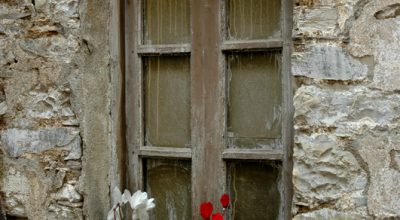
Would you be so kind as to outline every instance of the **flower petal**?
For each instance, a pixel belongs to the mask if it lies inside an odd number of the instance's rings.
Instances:
[[[121,197],[121,201],[124,205],[125,204],[130,200],[131,196],[131,195],[130,191],[125,189],[123,195]]]
[[[211,202],[206,202],[208,203],[202,203],[200,206],[200,213],[204,220],[205,219],[209,219],[211,216],[213,210],[213,206]]]
[[[150,198],[152,199],[147,200],[146,206],[146,210],[150,210],[154,208],[155,208],[154,198]]]
[[[122,194],[118,187],[115,187],[112,194],[112,198],[114,203],[119,203],[121,200]]]
[[[224,218],[221,213],[217,213],[213,215],[212,216],[212,220],[224,220]]]
[[[134,193],[129,201],[132,209],[136,209],[137,207],[138,206],[143,203],[146,204],[147,198],[147,193],[145,192],[141,192],[140,190]]]
[[[230,199],[228,194],[223,194],[220,199],[220,202],[223,207],[223,208],[227,208],[230,202]]]

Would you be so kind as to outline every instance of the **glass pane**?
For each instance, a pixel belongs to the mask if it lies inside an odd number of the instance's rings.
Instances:
[[[280,15],[281,7],[280,0],[228,0],[227,13],[228,11],[228,36],[229,40],[242,40],[265,39],[272,37],[280,37]]]
[[[163,160],[147,160],[147,170],[145,178],[146,184],[146,190],[151,197],[155,198],[156,208],[150,212],[150,219],[156,219],[160,220],[164,219],[175,220],[186,220],[192,218],[191,201],[191,165],[189,161]]]
[[[190,43],[190,9],[189,0],[145,0],[144,21],[144,44],[165,44]]]
[[[228,56],[228,65],[230,77],[229,94],[228,131],[233,133],[232,137],[273,138],[279,138],[281,133],[281,103],[282,97],[280,73],[280,54],[276,53],[246,53],[244,54],[233,54]]]
[[[144,61],[144,72],[145,120],[146,142],[146,146],[182,147],[186,147],[190,145],[190,84],[189,57],[183,56],[171,56],[169,57],[147,57]]]
[[[231,211],[230,213],[233,220],[267,220],[278,219],[280,203],[280,194],[278,188],[279,165],[272,163],[241,162],[230,163],[230,175],[228,175],[228,181],[233,202]]]

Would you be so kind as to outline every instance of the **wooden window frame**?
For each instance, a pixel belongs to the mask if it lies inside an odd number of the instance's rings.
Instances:
[[[281,178],[282,185],[281,194],[281,204],[279,219],[291,219],[291,209],[293,192],[292,185],[293,118],[291,62],[292,36],[293,0],[281,0],[281,25],[282,37],[278,39],[242,41],[225,41],[225,6],[225,0],[190,0],[191,38],[191,44],[165,45],[142,45],[142,18],[141,14],[142,0],[124,0],[124,13],[125,76],[126,160],[126,172],[127,186],[132,190],[143,189],[143,181],[142,158],[153,158],[191,159],[192,167],[192,201],[193,219],[200,219],[198,209],[200,202],[211,201],[217,204],[220,195],[226,192],[226,160],[275,160],[282,161]],[[282,54],[281,76],[282,80],[282,150],[264,150],[230,149],[226,148],[227,123],[226,118],[227,111],[226,92],[225,52],[240,51],[268,50],[279,48]],[[191,81],[191,91],[191,148],[177,148],[144,146],[143,102],[142,73],[143,69],[141,60],[141,56],[157,55],[167,55],[169,54],[190,54],[191,64],[190,63]],[[217,95],[212,95],[204,97],[204,93]],[[205,64],[208,68],[202,68]]]

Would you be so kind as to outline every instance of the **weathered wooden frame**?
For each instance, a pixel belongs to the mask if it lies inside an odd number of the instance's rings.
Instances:
[[[230,41],[224,41],[225,31],[224,25],[225,18],[224,14],[225,6],[224,1],[206,0],[191,0],[191,21],[192,39],[191,44],[150,46],[141,44],[142,21],[141,10],[141,0],[124,0],[125,66],[125,78],[126,160],[126,170],[127,186],[132,190],[143,189],[143,181],[142,158],[161,158],[192,159],[192,210],[196,210],[201,202],[210,201],[217,203],[220,195],[226,191],[226,160],[277,160],[282,161],[281,181],[282,185],[280,219],[291,219],[291,208],[293,192],[292,183],[293,116],[291,63],[293,0],[282,0],[282,38],[278,39],[234,42]],[[226,88],[225,57],[224,52],[250,50],[268,50],[271,49],[280,49],[282,53],[282,80],[283,88],[282,110],[282,151],[226,149]],[[144,146],[143,121],[142,68],[141,56],[176,54],[190,54],[191,58],[191,77],[192,81],[191,88],[192,126],[191,143],[192,148],[173,148]],[[194,211],[192,219],[199,219],[198,213]]]

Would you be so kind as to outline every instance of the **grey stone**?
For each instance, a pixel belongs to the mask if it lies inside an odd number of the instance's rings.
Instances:
[[[375,56],[375,67],[373,81],[374,82],[373,86],[380,89],[391,91],[400,89],[400,61],[400,44],[398,43],[400,40],[400,32],[399,17],[383,19],[377,19],[375,16],[381,12],[400,2],[396,0],[381,1],[375,0],[369,2],[362,11],[350,30],[350,39],[349,50],[352,55],[359,57],[370,55]]]
[[[65,93],[63,88],[55,89],[51,88],[46,92],[37,92],[33,91],[29,92],[30,97],[31,96],[27,106],[27,114],[34,118],[41,118],[48,119],[58,117],[74,117],[75,115],[73,111],[71,110],[69,102],[69,95]]]
[[[10,158],[2,157],[4,165],[4,178],[0,179],[0,193],[5,196],[5,207],[7,214],[15,216],[26,217],[30,219],[43,219],[46,208],[42,205],[47,203],[50,198],[49,195],[52,179],[45,174],[39,162],[32,159],[25,159],[21,158],[16,160]]]
[[[397,131],[389,132],[391,133],[375,130],[370,130],[361,135],[355,137],[352,145],[359,153],[367,165],[370,173],[370,184],[368,192],[368,206],[370,214],[379,218],[386,218],[400,216],[400,187],[399,183],[400,177],[400,172],[393,166],[393,151],[400,151],[400,136]]]
[[[71,35],[65,37],[60,35],[56,35],[51,37],[46,37],[34,39],[22,39],[17,41],[21,49],[26,52],[31,54],[50,59],[56,59],[62,61],[66,63],[70,63],[73,56],[79,49],[79,44],[78,40],[75,36]]]
[[[56,175],[53,183],[53,187],[57,189],[61,188],[63,186],[65,175],[66,177],[66,171],[62,170],[58,171]]]
[[[0,115],[3,115],[7,112],[8,108],[7,103],[5,102],[1,102],[0,105]]]
[[[83,207],[83,203],[82,202],[74,203],[69,202],[65,201],[57,201],[58,204],[64,206],[66,206],[74,208],[78,208]]]
[[[80,202],[82,200],[82,196],[75,190],[74,186],[73,186],[69,184],[65,184],[62,189],[61,189],[56,193],[55,198],[56,200],[63,201],[68,201],[72,203]]]
[[[339,212],[331,209],[327,209],[326,208],[319,210],[310,212],[303,214],[297,215],[292,219],[295,220],[345,220],[353,220],[368,219],[372,219],[371,217],[354,214],[350,214],[345,212]]]
[[[61,19],[69,18],[73,17],[77,18],[79,14],[78,13],[79,7],[78,9],[79,3],[78,5],[78,0],[59,0],[57,1],[52,1],[52,3],[54,6],[54,8],[53,15]]]
[[[319,205],[333,203],[339,208],[343,209],[354,210],[358,209],[361,204],[357,201],[365,190],[367,185],[367,173],[361,168],[353,154],[349,152],[341,141],[333,135],[321,134],[312,134],[311,136],[300,134],[296,134],[296,146],[294,149],[294,161],[293,180],[295,192],[295,204],[312,208],[316,207]]]
[[[368,89],[362,86],[333,87],[313,86],[303,86],[296,91],[294,99],[296,127],[319,126],[330,127],[342,129],[347,132],[351,130],[358,130],[365,126],[370,127],[383,126],[387,126],[391,127],[397,124],[400,112],[400,95],[396,94],[392,94],[388,95],[382,92]]]
[[[306,51],[308,52],[298,54],[294,54],[292,61],[292,71],[293,75],[302,76],[319,79],[338,80],[360,80],[366,78],[368,71],[368,67],[360,62],[351,57],[341,48],[335,45],[321,44],[307,46]]]
[[[70,219],[79,220],[83,220],[83,213],[81,208],[73,208],[60,204],[50,204],[48,211],[48,213],[46,215],[46,219],[49,220],[72,220]],[[66,203],[68,202],[64,202],[62,203]]]
[[[338,16],[336,8],[331,6],[320,6],[311,9],[304,7],[299,7],[295,9],[294,14],[294,28],[293,35],[296,37],[300,37],[304,36],[311,37],[330,37],[337,36],[337,22]]]
[[[41,9],[47,4],[47,0],[35,0],[35,8],[37,9]]]
[[[77,161],[69,160],[68,162],[67,160],[66,166],[71,169],[78,170],[79,170],[83,167],[82,166],[81,162]]]
[[[31,16],[31,14],[29,13],[11,13],[9,14],[0,14],[0,20],[8,19],[9,20],[14,20],[29,17],[27,16]]]
[[[58,148],[61,150],[66,150],[70,152],[66,159],[79,159],[81,156],[81,143],[79,134],[79,130],[75,128],[61,128],[58,127],[54,128],[45,128],[37,130],[31,130],[19,129],[15,128],[4,130],[0,132],[0,138],[5,146],[5,150],[9,156],[14,157],[18,157],[25,153],[40,153],[47,150],[54,148]]]

